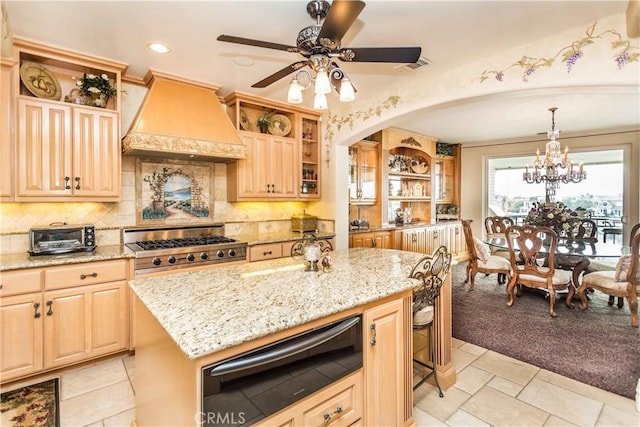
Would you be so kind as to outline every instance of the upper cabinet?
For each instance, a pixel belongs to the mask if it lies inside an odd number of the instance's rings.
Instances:
[[[229,115],[247,149],[246,158],[227,165],[227,197],[229,201],[301,200],[320,198],[321,167],[320,134],[319,114],[311,110],[302,109],[245,94],[234,92],[224,99]]]
[[[378,170],[379,156],[379,143],[371,141],[361,141],[349,147],[349,196],[351,205],[372,205],[376,203],[379,191],[377,187],[379,168]]]
[[[14,166],[15,161],[13,149],[14,148],[15,128],[13,124],[13,117],[15,117],[15,109],[12,100],[13,89],[12,70],[15,65],[15,61],[4,58],[0,58],[0,201],[9,201],[13,200]]]
[[[17,170],[14,197],[16,201],[119,201],[121,197],[120,101],[121,75],[125,68],[124,64],[16,39],[15,48],[17,59],[13,71],[16,129],[15,165]],[[86,78],[96,96],[84,96],[80,93],[78,82]],[[103,95],[112,87],[110,97]]]

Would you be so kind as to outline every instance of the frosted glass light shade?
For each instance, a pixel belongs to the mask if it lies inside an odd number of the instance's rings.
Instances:
[[[302,103],[303,99],[302,94],[302,88],[297,79],[295,77],[291,82],[289,87],[287,101],[293,104],[298,104]]]
[[[329,80],[328,75],[324,68],[320,68],[316,73],[315,88],[315,94],[327,94],[331,92],[331,86]]]
[[[349,78],[345,76],[341,79],[340,96],[340,102],[349,102],[354,100],[355,96],[354,89],[351,83]]]
[[[314,109],[323,110],[327,109],[328,107],[326,95],[322,94],[316,94],[314,100]]]

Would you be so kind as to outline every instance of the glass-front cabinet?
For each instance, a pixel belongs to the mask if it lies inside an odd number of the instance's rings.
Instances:
[[[349,174],[350,178],[349,193],[350,203],[356,205],[371,205],[376,203],[377,197],[378,157],[378,142],[362,141],[349,147]]]
[[[434,189],[436,201],[438,203],[454,203],[456,199],[455,191],[454,158],[436,158],[434,161]]]
[[[432,191],[431,174],[431,161],[429,156],[422,151],[409,148],[398,147],[389,150],[388,165],[388,219],[390,223],[410,223],[418,221],[428,221],[430,217],[430,204]]]

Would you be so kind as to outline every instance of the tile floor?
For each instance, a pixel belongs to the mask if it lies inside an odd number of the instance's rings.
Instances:
[[[454,338],[452,356],[457,375],[457,384],[444,391],[444,398],[439,398],[436,388],[427,382],[414,392],[414,418],[418,426],[605,426],[640,426],[640,415],[636,410],[634,401],[584,384]],[[135,408],[133,381],[135,376],[134,356],[125,356],[63,374],[61,378],[60,400],[61,427],[104,426],[130,426],[135,417]],[[426,342],[426,336],[416,336],[415,348],[420,349]]]

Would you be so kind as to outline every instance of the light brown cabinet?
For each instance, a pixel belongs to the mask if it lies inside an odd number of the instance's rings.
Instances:
[[[228,165],[228,201],[236,201],[266,199],[295,199],[297,195],[297,172],[298,144],[295,139],[248,132],[239,132],[241,139],[247,148],[247,158]]]
[[[13,199],[14,168],[13,145],[15,128],[12,121],[15,113],[11,96],[13,92],[12,76],[11,71],[14,65],[14,61],[4,58],[0,58],[0,200],[9,201]]]
[[[391,239],[391,233],[387,231],[381,232],[354,233],[349,236],[349,247],[354,248],[359,247],[370,248],[387,249],[392,248]]]
[[[349,196],[351,205],[372,205],[376,203],[378,195],[378,190],[377,185],[378,179],[379,145],[377,142],[361,141],[349,147]]]
[[[302,200],[320,198],[321,167],[320,136],[319,116],[315,112],[244,94],[233,92],[225,98],[228,113],[247,149],[246,158],[227,164],[228,201]],[[284,131],[273,129],[267,133],[258,132],[257,119],[265,113],[279,115],[281,120],[289,121]]]
[[[442,224],[413,228],[401,231],[401,244],[402,250],[417,252],[426,254],[430,254],[442,245],[446,246],[453,256],[462,256],[467,251],[461,224],[458,222],[454,222],[447,224]]]
[[[41,269],[18,270],[2,274],[2,294],[0,332],[0,341],[4,349],[0,363],[3,382],[35,373],[71,364],[126,349],[129,344],[129,293],[127,285],[128,261],[123,259]]]
[[[406,323],[403,299],[397,299],[366,311],[363,320],[365,341],[364,356],[365,384],[364,390],[365,410],[365,424],[373,426],[399,426],[404,424],[405,418],[403,411],[407,398],[411,398],[412,394],[406,392],[407,378],[411,378],[408,367],[412,366],[410,359],[411,355],[405,349],[409,333],[403,327]]]
[[[17,159],[18,171],[16,200],[39,201],[87,200],[116,201],[120,199],[121,187],[120,146],[118,136],[118,114],[110,111],[102,111],[92,108],[72,107],[64,104],[21,97],[18,101],[18,114],[19,118]]]
[[[249,261],[252,262],[285,257],[290,256],[291,252],[291,247],[298,241],[290,241],[286,242],[280,242],[265,244],[261,244],[248,247],[249,253]]]
[[[121,74],[127,65],[15,38],[14,43],[17,61],[13,68],[12,100],[15,100],[16,110],[12,117],[17,132],[12,137],[15,144],[15,167],[14,197],[16,201],[110,201],[120,201],[121,194],[120,96],[111,97],[103,108],[81,105],[63,101],[65,96],[77,88],[76,81],[86,75],[105,76],[118,91],[121,87]],[[20,68],[33,64],[44,67],[57,82],[59,91],[49,99],[36,98],[20,79]]]
[[[434,183],[434,193],[436,197],[436,201],[439,203],[456,203],[457,197],[455,189],[455,166],[453,158],[436,158],[434,161],[434,174],[435,178]]]

